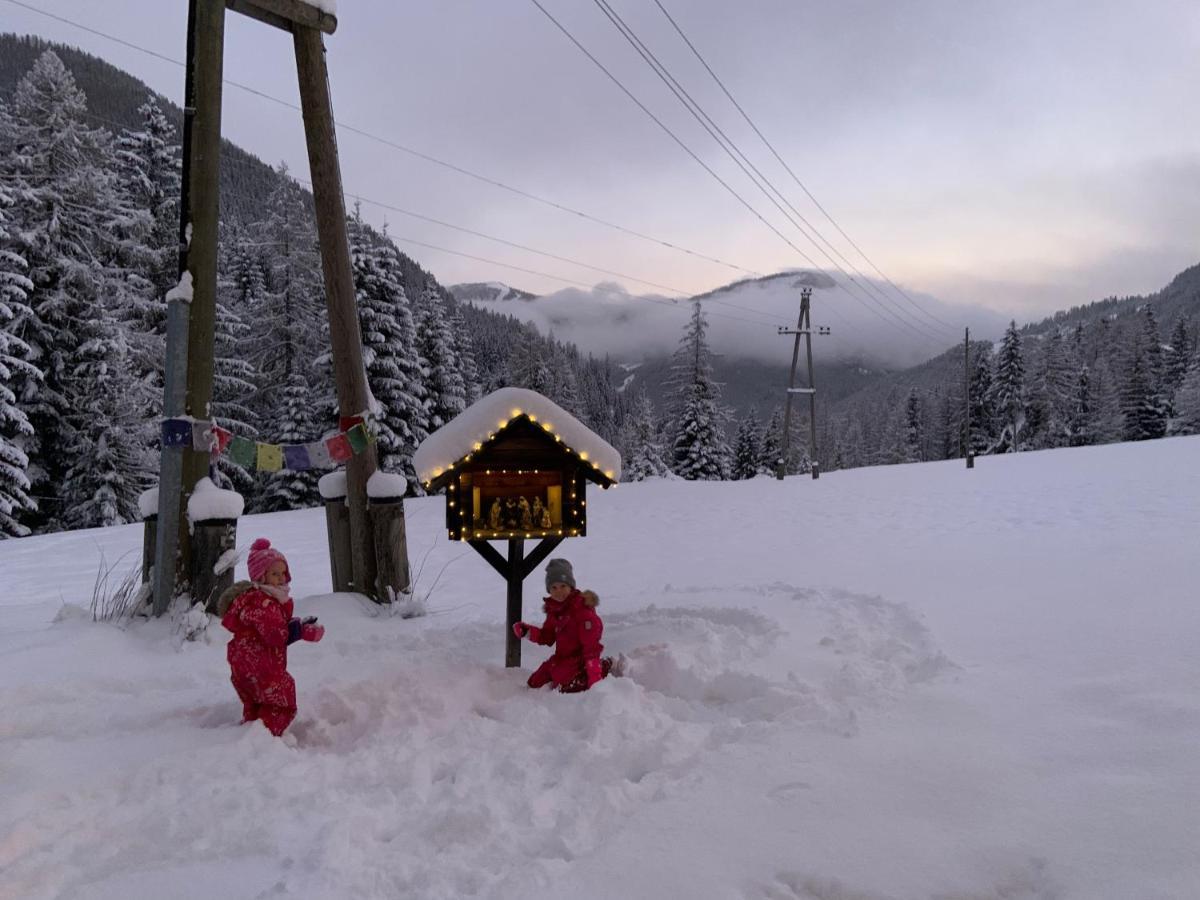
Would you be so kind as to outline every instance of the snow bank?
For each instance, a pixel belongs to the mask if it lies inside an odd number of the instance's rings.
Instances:
[[[194,522],[240,518],[244,509],[244,499],[236,492],[218,488],[207,476],[198,481],[189,498],[187,510],[189,521]]]
[[[424,482],[438,476],[449,465],[463,458],[510,420],[523,413],[529,415],[614,481],[619,481],[621,470],[621,456],[614,448],[560,407],[542,395],[528,389],[505,387],[480,399],[449,423],[431,434],[418,448],[413,459],[418,478]]]
[[[524,643],[521,669],[503,669],[505,586],[487,563],[444,535],[444,500],[432,496],[404,502],[415,586],[429,613],[411,620],[329,588],[327,537],[319,508],[253,517],[240,546],[262,533],[288,555],[298,616],[319,615],[327,637],[289,650],[301,712],[283,741],[239,720],[241,710],[228,681],[223,629],[209,626],[194,643],[180,639],[201,618],[95,625],[86,612],[100,551],[111,561],[141,548],[141,525],[0,541],[0,896],[25,898],[394,897],[547,900],[564,897],[686,897],[752,900],[1061,900],[1195,897],[1200,727],[1200,604],[1195,604],[1195,535],[1200,532],[1200,479],[1191,476],[1200,438],[1177,439],[980,459],[970,472],[958,461],[726,483],[650,480],[589,499],[589,536],[562,545],[581,585],[599,592],[606,652],[628,657],[628,674],[575,697],[527,690],[524,679],[550,650]],[[525,618],[539,619],[540,570],[526,588]]]

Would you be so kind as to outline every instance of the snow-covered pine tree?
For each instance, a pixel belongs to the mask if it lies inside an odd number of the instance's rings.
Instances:
[[[466,388],[455,353],[456,339],[450,327],[445,304],[434,285],[430,284],[422,293],[417,305],[417,327],[418,349],[425,365],[430,431],[442,427],[466,408]]]
[[[776,406],[760,434],[759,460],[758,464],[760,472],[775,474],[782,457],[782,439],[783,419],[781,410]]]
[[[1170,434],[1175,435],[1200,434],[1200,352],[1196,352],[1176,394],[1174,403],[1175,415],[1170,424]]]
[[[132,266],[153,285],[153,295],[158,301],[160,318],[165,316],[165,294],[175,285],[178,268],[178,241],[181,168],[181,150],[174,127],[159,106],[153,94],[137,110],[142,119],[141,129],[125,129],[117,140],[116,151],[119,176],[131,212],[136,216],[137,223],[130,236],[138,241],[127,248]],[[162,333],[162,320],[149,323],[157,332]]]
[[[905,400],[904,407],[903,429],[901,437],[900,454],[902,462],[918,462],[923,460],[923,444],[925,439],[924,416],[924,400],[914,386],[909,392]]]
[[[0,166],[13,191],[19,195],[10,229],[14,245],[9,248],[25,259],[33,289],[29,295],[30,314],[16,332],[32,349],[31,361],[41,369],[44,377],[36,392],[18,399],[34,430],[26,446],[33,493],[55,497],[43,502],[30,524],[42,525],[58,523],[78,494],[65,483],[68,472],[83,472],[89,462],[76,457],[96,442],[79,438],[88,429],[79,417],[93,414],[93,399],[85,393],[94,385],[93,348],[109,339],[104,333],[128,296],[125,274],[112,267],[119,245],[118,228],[129,217],[119,195],[110,134],[85,122],[86,98],[55,52],[46,50],[15,89],[8,147]],[[119,452],[112,458],[122,465],[132,462]]]
[[[712,379],[711,355],[706,338],[707,324],[700,301],[693,301],[693,311],[673,358],[669,383],[673,430],[671,461],[673,472],[688,480],[715,480],[727,477],[730,453],[724,430],[724,412],[721,407],[719,387]]]
[[[1123,418],[1120,402],[1120,382],[1106,360],[1099,356],[1088,374],[1093,402],[1093,425],[1094,443],[1101,444],[1122,440]]]
[[[1069,424],[1077,386],[1077,371],[1069,354],[1069,349],[1058,332],[1054,330],[1043,340],[1036,373],[1030,391],[1028,441],[1031,448],[1036,449],[1066,446],[1070,438]]]
[[[756,408],[752,405],[748,412],[740,421],[735,439],[733,471],[731,477],[735,480],[753,479],[759,473],[761,450],[761,426],[759,422]]]
[[[481,398],[482,392],[479,369],[476,360],[476,352],[474,338],[467,326],[459,304],[455,303],[450,316],[450,326],[455,342],[455,355],[458,360],[466,392],[465,402],[469,406]]]
[[[382,470],[406,475],[412,494],[421,494],[421,487],[412,464],[413,452],[429,433],[422,365],[417,347],[416,330],[408,298],[403,287],[398,252],[390,240],[374,232],[364,223],[357,209],[349,223],[354,279],[367,375],[373,396],[381,408],[375,423],[379,442],[379,462]]]
[[[247,359],[248,344],[253,338],[249,327],[242,318],[240,311],[248,308],[242,294],[236,268],[244,248],[240,230],[232,230],[222,239],[218,275],[214,337],[214,375],[211,411],[216,424],[248,439],[258,434],[257,417],[250,406],[256,391],[257,372]],[[227,453],[218,457],[218,474],[226,488],[230,487],[251,501],[258,486],[253,474],[242,467]]]
[[[1140,346],[1135,346],[1126,373],[1120,396],[1120,404],[1123,417],[1122,439],[1128,441],[1146,440],[1163,436],[1166,428],[1166,418],[1155,391],[1153,374]]]
[[[639,481],[651,477],[668,477],[672,474],[665,460],[657,429],[655,412],[649,397],[642,393],[634,400],[632,411],[626,421],[624,432],[622,478],[628,481]]]
[[[997,431],[995,411],[993,405],[991,354],[986,345],[978,344],[972,348],[973,361],[970,378],[970,448],[973,456],[992,452]]]
[[[35,393],[41,378],[41,371],[29,361],[33,351],[16,333],[32,314],[28,304],[28,295],[33,286],[26,275],[27,264],[17,252],[8,248],[12,243],[8,228],[8,211],[17,201],[0,180],[0,538],[25,536],[31,531],[21,519],[37,510],[37,504],[29,493],[31,485],[28,474],[29,460],[24,448],[34,432],[19,398]],[[4,122],[6,110],[0,105],[0,154],[4,151],[3,135],[8,132]]]
[[[1026,407],[1025,364],[1022,356],[1021,339],[1014,320],[1005,332],[996,360],[995,376],[992,385],[992,404],[1001,430],[996,448],[998,452],[1015,452],[1023,447]]]
[[[64,394],[73,398],[61,451],[70,462],[59,490],[63,505],[60,521],[67,528],[105,527],[139,520],[138,495],[148,486],[153,465],[145,438],[145,406],[137,402],[138,386],[134,377],[131,356],[124,332],[116,316],[100,297],[90,307],[89,319],[77,326],[81,341],[64,382]]]
[[[273,415],[267,419],[267,433],[272,444],[304,444],[314,440],[324,432],[318,419],[321,408],[313,403],[308,379],[302,372],[293,372],[278,392]],[[320,473],[314,470],[296,471],[283,470],[265,474],[256,503],[255,512],[266,512],[301,508],[313,504],[317,498],[316,485]]]
[[[1193,350],[1189,319],[1184,315],[1177,320],[1172,332],[1169,348],[1164,352],[1163,390],[1167,400],[1172,402],[1187,373]]]
[[[549,354],[542,338],[531,325],[521,325],[518,338],[510,349],[506,365],[507,385],[533,390],[549,398],[554,388],[554,382],[548,362]]]
[[[1096,442],[1095,405],[1089,365],[1083,365],[1080,369],[1077,377],[1071,410],[1067,421],[1068,439],[1069,446],[1087,446]]]
[[[268,250],[262,257],[263,291],[252,308],[239,312],[257,335],[270,334],[271,341],[259,341],[257,351],[250,360],[261,374],[260,397],[268,410],[274,405],[275,395],[296,382],[293,375],[313,373],[315,360],[328,348],[328,325],[325,313],[324,288],[311,204],[284,165],[277,170],[278,178],[266,204],[266,217],[252,226],[250,232],[253,242]],[[329,393],[329,385],[312,385],[315,394]]]

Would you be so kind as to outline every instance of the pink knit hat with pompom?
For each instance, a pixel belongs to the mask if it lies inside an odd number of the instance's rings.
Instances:
[[[269,540],[265,538],[258,538],[252,544],[248,553],[247,564],[250,577],[253,582],[261,582],[267,571],[276,560],[284,562],[286,582],[290,583],[291,579],[285,556],[278,549],[271,547]]]

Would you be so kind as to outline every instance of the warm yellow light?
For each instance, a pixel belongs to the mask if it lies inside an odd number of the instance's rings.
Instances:
[[[513,409],[511,414],[514,418],[521,415],[522,411],[518,408]]]
[[[528,414],[528,417],[531,422],[535,422],[537,421],[536,417],[532,414]]]
[[[473,450],[478,451],[482,449],[482,444],[478,442],[474,444]]]
[[[507,420],[500,420],[498,424],[498,428],[503,428],[507,424]]]
[[[613,471],[607,469],[604,473],[606,477],[610,478],[610,480],[613,476]]]
[[[588,458],[588,454],[585,452],[580,452],[579,455],[580,459],[586,461]]]
[[[542,426],[545,430],[550,431],[552,430],[552,426],[550,422],[545,422],[541,424],[543,425]]]
[[[441,468],[435,468],[434,473],[435,477],[440,476],[444,470]]]

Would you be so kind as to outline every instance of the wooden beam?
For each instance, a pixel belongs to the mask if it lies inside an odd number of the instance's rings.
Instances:
[[[507,582],[509,575],[507,560],[487,541],[482,539],[475,539],[468,542]]]
[[[521,565],[522,571],[522,579],[528,577],[532,572],[564,539],[561,535],[543,539],[529,556],[524,559]]]
[[[340,415],[344,418],[359,416],[367,412],[369,399],[354,286],[341,177],[322,33],[311,27],[295,27],[293,33],[301,104],[308,151],[329,323],[332,361]],[[346,465],[354,590],[377,599],[376,572],[375,547],[367,508],[366,483],[377,467],[376,443],[369,443],[363,452],[354,456]],[[403,546],[396,551],[407,553]]]
[[[315,29],[326,34],[333,34],[337,26],[337,17],[303,0],[225,0],[226,8],[287,31],[293,31],[295,26]]]

